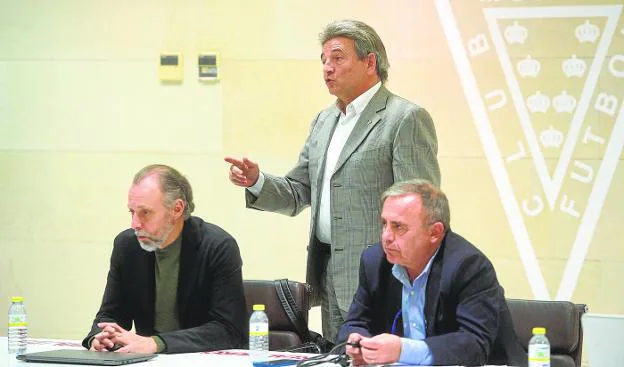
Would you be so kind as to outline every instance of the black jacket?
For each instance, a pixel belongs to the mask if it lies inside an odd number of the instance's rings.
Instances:
[[[463,238],[449,230],[446,235],[432,264],[426,288],[424,312],[427,336],[424,341],[430,347],[434,365],[462,365],[507,364],[517,366],[526,365],[527,357],[518,341],[506,303],[503,288],[499,285],[494,268],[485,255]],[[387,261],[381,245],[374,245],[363,252],[361,259],[359,285],[346,319],[338,334],[337,342],[345,341],[350,333],[356,332],[367,337],[391,332],[394,318],[402,303],[402,284],[391,274],[392,265]],[[398,333],[402,335],[402,322],[398,322]]]
[[[247,322],[245,300],[242,279],[242,262],[237,242],[224,230],[197,217],[191,217],[185,221],[182,235],[177,296],[178,312],[181,330],[157,334],[154,330],[154,309],[155,291],[154,272],[155,254],[142,250],[132,228],[121,232],[115,239],[106,286],[101,306],[96,316],[91,330],[82,343],[87,348],[89,339],[101,330],[96,325],[100,322],[115,322],[128,331],[133,323],[137,334],[144,336],[159,335],[167,345],[165,353],[183,353],[244,347],[247,342]]]

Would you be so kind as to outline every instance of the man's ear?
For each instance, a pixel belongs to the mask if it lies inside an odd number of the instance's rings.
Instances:
[[[373,72],[376,73],[377,71],[376,72],[377,59],[376,54],[371,52],[366,56],[367,60],[367,66],[368,70]]]
[[[184,201],[180,199],[176,199],[176,200],[173,207],[173,214],[175,219],[177,219],[183,216],[185,207],[185,205]]]
[[[444,225],[440,222],[436,222],[431,225],[430,234],[431,232],[431,238],[432,242],[436,243],[440,241],[443,238],[445,231]]]

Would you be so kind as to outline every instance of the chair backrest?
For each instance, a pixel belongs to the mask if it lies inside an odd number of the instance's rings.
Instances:
[[[244,290],[246,299],[247,313],[248,318],[251,315],[254,304],[264,304],[269,320],[269,350],[278,350],[285,349],[302,344],[302,337],[298,334],[296,329],[286,314],[278,297],[275,285],[274,280],[244,280]],[[310,307],[310,297],[311,289],[308,284],[290,280],[289,279],[288,284],[297,305],[307,324]]]
[[[587,308],[585,304],[576,304],[565,301],[547,301],[516,299],[506,299],[512,317],[515,331],[522,346],[527,350],[533,327],[544,327],[548,330],[546,335],[551,345],[551,367],[580,367],[583,341],[583,332],[581,322],[581,316],[586,312]]]

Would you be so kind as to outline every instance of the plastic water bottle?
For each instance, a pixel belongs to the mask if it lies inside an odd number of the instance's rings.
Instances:
[[[23,301],[23,297],[12,297],[12,304],[9,309],[8,314],[8,351],[9,355],[20,355],[26,353],[27,343],[27,316]]]
[[[545,335],[546,333],[546,329],[542,327],[535,327],[532,329],[533,335],[529,342],[528,347],[528,367],[550,367],[550,345],[549,341]]]
[[[249,321],[249,353],[252,361],[265,361],[268,359],[269,343],[269,322],[267,314],[265,312],[265,305],[261,304],[255,304],[253,307],[253,311]]]

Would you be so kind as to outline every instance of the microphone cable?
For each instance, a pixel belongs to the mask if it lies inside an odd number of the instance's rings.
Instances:
[[[346,353],[342,353],[332,356],[335,352],[341,348],[346,346],[350,342],[344,342],[338,344],[332,348],[329,352],[321,354],[299,362],[296,365],[296,367],[309,367],[318,365],[324,363],[333,363],[345,367],[349,366],[350,361],[350,357]]]

